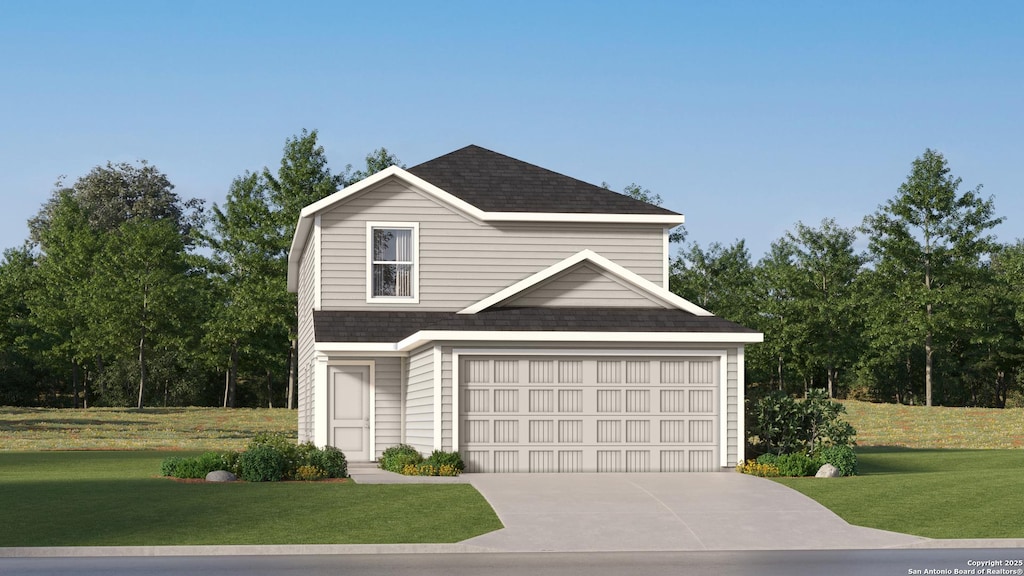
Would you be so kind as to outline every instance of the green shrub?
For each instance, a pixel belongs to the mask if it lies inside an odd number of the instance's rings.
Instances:
[[[756,462],[760,464],[769,465],[777,465],[778,455],[773,453],[766,453],[757,457]]]
[[[460,454],[456,451],[450,452],[439,450],[434,450],[426,462],[438,468],[447,466],[460,472],[464,470],[465,466]]]
[[[424,460],[422,456],[413,446],[405,444],[400,444],[390,447],[384,450],[379,460],[379,468],[401,474],[407,465],[417,465]]]
[[[335,447],[329,446],[322,448],[317,448],[311,444],[307,444],[303,446],[311,446],[312,450],[300,447],[300,451],[304,457],[302,464],[315,467],[324,471],[329,478],[345,478],[348,476],[347,471],[347,461],[343,452]]]
[[[291,439],[287,436],[281,433],[268,433],[265,432],[256,434],[247,447],[246,452],[250,451],[255,448],[265,448],[276,452],[284,463],[283,466],[282,478],[294,478],[297,468],[303,464],[300,457],[300,449],[296,442]]]
[[[750,405],[751,439],[752,448],[759,452],[768,452],[779,454],[803,452],[812,453],[824,446],[853,446],[856,432],[850,424],[841,418],[845,407],[829,398],[823,389],[809,390],[805,400],[797,400],[777,390],[767,394]]]
[[[852,447],[847,446],[828,446],[820,449],[816,455],[817,459],[822,463],[826,463],[831,464],[837,468],[842,476],[852,476],[857,474],[858,464],[857,457]]]
[[[279,481],[286,477],[290,463],[285,454],[280,450],[270,445],[264,444],[258,444],[252,446],[240,455],[238,465],[239,475],[244,481],[252,482]]]
[[[227,455],[215,452],[208,452],[199,456],[193,457],[172,457],[164,460],[161,465],[161,475],[179,478],[205,478],[208,473],[215,470],[223,470],[234,471],[226,466]]]
[[[176,475],[179,464],[186,458],[180,457],[170,457],[163,460],[161,464],[161,475],[167,477],[177,477]]]
[[[819,462],[803,453],[795,453],[785,454],[778,457],[775,464],[781,476],[792,476],[796,477],[811,476],[815,475],[820,466]]]

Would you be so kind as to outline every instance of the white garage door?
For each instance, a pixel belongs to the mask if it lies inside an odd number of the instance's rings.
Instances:
[[[461,356],[460,361],[460,448],[469,472],[653,472],[710,471],[719,469],[719,360],[715,358],[679,357],[667,358],[579,356],[575,357]]]

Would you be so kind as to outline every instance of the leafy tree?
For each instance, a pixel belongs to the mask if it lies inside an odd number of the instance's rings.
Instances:
[[[908,178],[899,188],[896,196],[865,219],[863,229],[869,236],[869,253],[878,275],[878,286],[884,289],[879,299],[899,303],[888,322],[906,325],[913,340],[923,346],[925,366],[925,387],[926,405],[933,405],[933,371],[937,340],[956,330],[965,313],[960,303],[968,299],[964,288],[978,271],[978,263],[992,253],[997,245],[987,231],[1001,222],[1002,218],[995,218],[993,200],[980,198],[980,188],[958,194],[961,179],[951,175],[946,160],[940,153],[926,149],[923,155],[914,161]]]
[[[131,219],[124,222],[108,237],[96,261],[97,270],[89,287],[90,295],[88,312],[94,340],[107,352],[114,352],[118,358],[135,358],[138,373],[137,408],[143,409],[150,374],[149,367],[154,351],[166,352],[184,350],[181,339],[188,334],[189,324],[186,320],[191,309],[187,305],[195,291],[189,279],[182,236],[172,222],[164,220]]]
[[[30,311],[23,295],[32,290],[36,280],[35,258],[28,247],[6,250],[0,263],[0,404],[11,405],[21,405],[33,403],[40,391],[38,387],[39,371],[42,366],[41,360],[29,319]]]
[[[672,274],[670,278],[670,289],[678,295],[722,317],[745,324],[749,318],[752,300],[753,269],[743,240],[739,240],[726,248],[718,243],[713,243],[705,250],[696,243],[690,244],[686,250],[681,251],[672,265]]]
[[[349,185],[364,179],[393,165],[405,168],[397,156],[383,148],[376,149],[365,157],[365,167],[346,176],[343,176],[344,185]],[[347,165],[346,174],[349,168]]]
[[[209,239],[213,250],[213,265],[222,302],[207,324],[208,339],[228,360],[228,388],[225,405],[235,406],[240,364],[245,365],[266,384],[266,401],[272,405],[274,396],[272,389],[273,374],[288,370],[288,406],[292,405],[295,368],[294,344],[297,330],[296,297],[286,290],[287,260],[296,225],[302,208],[333,193],[348,180],[348,168],[341,174],[331,174],[323,147],[318,143],[318,132],[303,130],[301,134],[287,139],[279,169],[276,174],[265,168],[260,173],[247,173],[233,182],[224,208],[214,206],[213,233]],[[367,171],[372,169],[371,162],[386,162],[392,157],[383,148],[367,157]]]
[[[834,398],[839,372],[853,366],[860,351],[857,335],[860,331],[859,316],[854,297],[855,282],[864,259],[854,251],[855,231],[838,226],[833,219],[824,219],[819,228],[812,228],[798,222],[794,232],[787,233],[787,238],[793,249],[794,273],[788,276],[795,282],[791,289],[796,298],[793,306],[798,327],[790,341],[796,345],[805,366],[810,370],[824,369],[828,395]]]
[[[796,247],[785,237],[772,242],[769,251],[753,269],[752,296],[748,313],[749,326],[764,333],[765,338],[763,343],[753,347],[746,354],[747,370],[753,377],[748,380],[753,383],[766,382],[776,389],[785,391],[790,380],[787,375],[791,364],[796,365],[791,344],[798,336],[799,325],[796,268],[794,263]]]

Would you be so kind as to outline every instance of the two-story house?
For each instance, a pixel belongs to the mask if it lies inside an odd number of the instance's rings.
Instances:
[[[744,457],[744,346],[762,341],[761,334],[716,316],[668,291],[669,230],[684,222],[679,214],[473,145],[407,169],[392,166],[303,209],[290,252],[288,286],[299,295],[299,440],[337,446],[353,461],[374,461],[385,448],[404,441],[426,454],[435,449],[460,451],[470,472],[707,471],[733,466]]]

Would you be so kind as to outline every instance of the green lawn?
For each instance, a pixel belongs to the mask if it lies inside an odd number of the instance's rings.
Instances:
[[[475,489],[466,484],[359,485],[352,482],[238,483],[224,484],[184,483],[157,477],[164,452],[58,452],[32,453],[0,452],[0,509],[4,514],[0,527],[0,547],[27,546],[298,544],[338,544],[456,542],[503,527],[491,508]]]
[[[127,408],[52,409],[0,407],[0,451],[101,450],[241,450],[257,432],[280,432],[295,437],[297,433],[297,416],[294,410],[281,409],[165,408],[147,408],[141,411]]]
[[[1024,450],[976,450],[916,449],[885,447],[864,447],[857,450],[860,463],[860,476],[827,480],[812,478],[785,478],[776,480],[813,498],[852,524],[934,538],[1024,538],[1024,500],[1021,489],[1024,466]]]

